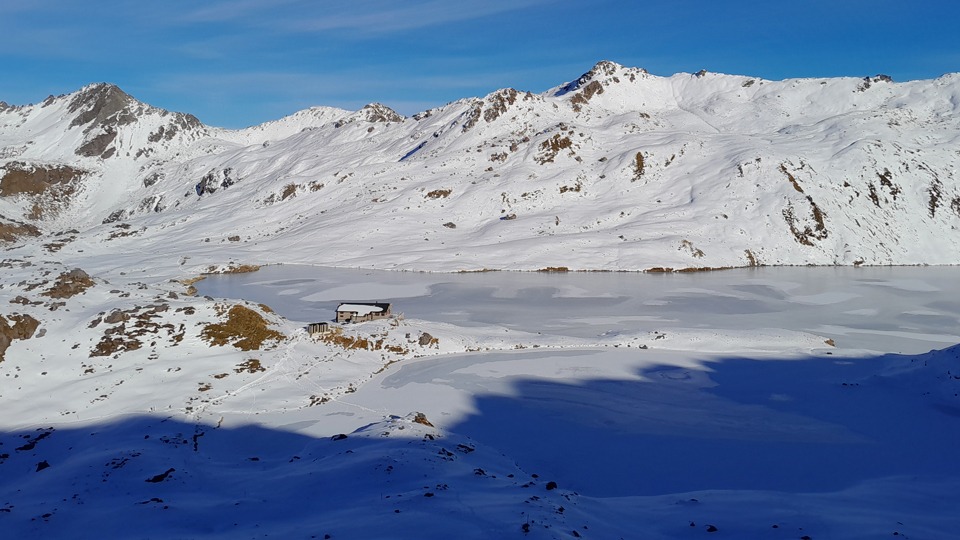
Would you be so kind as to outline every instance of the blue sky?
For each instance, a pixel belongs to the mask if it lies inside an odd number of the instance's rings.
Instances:
[[[947,72],[960,71],[960,2],[953,0],[478,0],[238,0],[228,1],[166,0],[159,2],[119,0],[0,0],[0,66],[0,99],[12,104],[38,103],[48,95],[71,92],[90,82],[113,82],[142,101],[171,110],[193,113],[207,124],[238,128],[277,118],[316,104],[356,109],[369,102],[380,101],[407,115],[463,97],[481,96],[504,86],[539,92],[575,78],[604,58],[659,75],[706,70],[770,78],[889,75],[898,80],[933,78]]]

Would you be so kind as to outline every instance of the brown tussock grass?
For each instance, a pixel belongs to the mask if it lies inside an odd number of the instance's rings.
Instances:
[[[220,323],[212,323],[205,326],[201,333],[201,337],[212,345],[222,346],[229,344],[242,351],[260,350],[266,341],[279,341],[285,339],[284,334],[269,328],[268,323],[258,312],[241,305],[234,305],[226,312],[227,320]]]

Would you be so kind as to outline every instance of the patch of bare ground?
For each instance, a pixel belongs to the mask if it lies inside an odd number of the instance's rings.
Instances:
[[[266,367],[263,367],[259,359],[254,358],[250,358],[239,364],[234,368],[234,372],[239,374],[242,373],[248,373],[252,374],[266,371]],[[223,374],[221,375],[225,376],[228,374]]]
[[[298,186],[294,183],[290,183],[292,184],[288,184],[284,187],[280,197],[281,202],[282,201],[296,196]]]
[[[115,225],[114,224],[114,229],[107,238],[106,240],[113,240],[119,238],[133,236],[142,233],[145,229],[131,229],[131,225],[124,223],[120,223]]]
[[[36,220],[58,213],[67,203],[76,190],[76,186],[87,172],[64,165],[47,165],[29,164],[22,162],[11,162],[4,165],[3,170],[5,171],[0,179],[0,197],[23,196],[28,197],[32,204],[26,218]]]
[[[697,258],[703,258],[705,255],[703,251],[699,249],[694,247],[693,243],[688,240],[684,239],[678,249],[682,251],[685,250],[689,252],[692,257]]]
[[[94,285],[94,281],[87,273],[77,267],[76,269],[61,273],[51,287],[45,291],[40,293],[41,296],[45,296],[56,299],[62,299],[69,298],[82,293]]]
[[[575,94],[570,100],[575,112],[579,112],[582,108],[582,106],[588,103],[594,95],[601,94],[605,91],[602,85],[599,81],[594,80],[583,87],[581,91]]]
[[[70,242],[76,240],[76,234],[80,234],[78,230],[73,229],[68,231],[63,231],[55,234],[56,239],[53,241],[43,245],[44,249],[51,253],[57,252]]]
[[[438,190],[433,190],[424,195],[428,198],[436,199],[443,198],[447,198],[452,193],[452,189],[436,189]]]
[[[936,178],[928,190],[929,198],[928,205],[929,217],[933,218],[935,216],[943,195],[943,184]]]
[[[38,228],[29,224],[7,219],[0,215],[0,243],[14,243],[19,239],[25,237],[35,237],[41,234]]]
[[[579,179],[573,187],[565,185],[559,187],[559,191],[561,194],[569,192],[573,192],[577,193],[581,192],[583,187],[582,183]]]
[[[687,267],[679,269],[674,270],[674,272],[681,273],[706,272],[717,271],[729,270],[735,268],[732,266],[724,266],[722,267]]]
[[[234,305],[226,313],[227,318],[225,322],[207,324],[201,332],[201,337],[212,345],[222,346],[231,345],[243,351],[260,350],[266,341],[279,341],[285,339],[284,334],[270,328],[268,322],[257,312],[247,307],[240,305]]]
[[[802,224],[796,216],[791,202],[782,212],[783,216],[797,242],[803,245],[809,246],[813,246],[815,240],[823,240],[827,238],[828,232],[825,226],[825,215],[815,203],[812,198],[808,194],[807,200],[810,205],[813,224]]]
[[[796,191],[800,193],[804,193],[804,191],[801,187],[799,183],[796,179],[787,169],[785,164],[781,164],[779,170],[786,176],[788,180]]]
[[[185,294],[192,296],[194,296],[197,294],[197,290],[194,284],[204,279],[206,279],[206,275],[196,276],[196,277],[180,279],[181,280],[173,280],[185,286],[186,288]]]
[[[263,204],[270,205],[296,197],[301,187],[304,186],[294,183],[289,183],[284,186],[280,192],[273,192],[263,200]],[[323,184],[319,184],[315,182],[311,182],[309,186],[311,191],[316,191],[323,187]]]
[[[516,102],[519,92],[512,88],[508,88],[497,91],[490,97],[488,106],[483,114],[484,120],[489,123],[495,120],[509,109],[509,106]]]
[[[249,273],[258,271],[261,267],[258,265],[241,264],[237,265],[231,264],[225,267],[211,266],[204,273],[205,275],[222,274],[230,274]]]
[[[643,270],[643,273],[683,273],[704,272],[730,270],[730,269],[736,268],[732,266],[712,267],[703,266],[705,267],[688,267],[676,269],[669,267],[654,267]]]
[[[62,186],[76,181],[83,177],[85,171],[62,165],[38,165],[14,161],[4,165],[5,173],[0,179],[0,196],[5,197],[17,195],[41,195],[56,186]]]
[[[182,322],[178,327],[172,323],[161,323],[156,320],[161,318],[160,314],[169,311],[169,305],[164,303],[145,306],[139,306],[126,310],[115,309],[108,314],[102,315],[90,323],[88,327],[93,328],[102,323],[112,325],[105,330],[102,338],[90,353],[89,357],[98,357],[109,356],[119,353],[141,349],[148,338],[152,347],[156,344],[156,338],[164,333],[172,342],[172,346],[177,346],[183,339],[187,328]]]
[[[573,145],[572,141],[568,136],[564,136],[560,134],[555,134],[550,138],[542,142],[539,147],[541,152],[533,160],[542,165],[548,163],[552,163],[561,150],[568,149],[572,149]]]
[[[895,184],[893,181],[893,174],[886,168],[881,172],[876,172],[882,187],[887,189],[894,201],[896,201],[902,190],[899,185]]]
[[[435,427],[427,418],[425,414],[421,412],[417,412],[412,420],[415,423],[430,427]]]
[[[9,347],[13,340],[21,340],[30,339],[34,334],[39,325],[39,321],[28,315],[22,314],[13,314],[5,317],[0,314],[0,363],[4,360],[6,351]]]
[[[569,268],[564,266],[558,266],[556,267],[548,267],[542,268],[537,270],[537,272],[560,273],[569,272]]]
[[[434,347],[438,348],[439,343],[439,339],[426,332],[425,332],[420,335],[417,342],[420,346],[429,347]]]
[[[357,335],[349,335],[344,333],[342,327],[335,327],[329,332],[318,335],[316,339],[325,343],[339,347],[348,350],[359,350],[386,351],[401,355],[409,353],[409,349],[399,344],[391,344],[386,342],[386,333],[379,335],[372,335],[368,337]]]
[[[641,179],[645,171],[645,161],[644,156],[642,152],[637,152],[634,159],[634,174],[633,181],[637,181]]]

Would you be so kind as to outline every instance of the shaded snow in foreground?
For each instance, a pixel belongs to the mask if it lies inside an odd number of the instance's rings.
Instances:
[[[199,425],[172,418],[136,417],[100,424],[1,434],[4,480],[0,494],[0,520],[13,536],[85,537],[257,537],[264,534],[295,538],[450,538],[521,537],[527,523],[534,538],[611,537],[677,538],[704,533],[710,524],[729,537],[766,537],[776,529],[785,537],[860,538],[900,535],[909,538],[950,538],[960,525],[955,509],[960,481],[958,413],[960,380],[942,376],[960,369],[960,350],[955,348],[925,355],[839,360],[724,359],[709,363],[709,369],[664,365],[639,372],[640,379],[513,379],[501,392],[477,396],[474,413],[443,428],[431,428],[397,416],[363,425],[345,437],[319,437],[258,425]],[[448,363],[436,359],[410,364],[359,389],[352,401],[397,407],[448,383],[456,387],[475,375],[456,375],[473,364],[461,356]],[[531,365],[551,359],[550,354],[523,352],[483,360]],[[573,355],[602,364],[625,352]],[[332,416],[347,404],[331,403]]]
[[[440,349],[425,349],[386,367],[358,356],[312,358],[321,348],[298,334],[277,350],[258,353],[267,371],[211,380],[219,365],[233,366],[240,356],[191,340],[137,366],[136,352],[113,358],[91,375],[73,375],[61,358],[51,354],[41,373],[11,356],[1,367],[11,375],[2,395],[9,414],[0,436],[0,524],[11,537],[57,537],[358,538],[697,538],[716,526],[719,537],[850,538],[951,538],[960,528],[960,479],[960,351],[955,344],[960,312],[953,269],[765,269],[682,276],[622,274],[402,274],[306,268],[271,268],[252,274],[201,281],[202,293],[260,300],[300,323],[331,319],[338,300],[391,300],[406,316],[393,333],[428,331],[440,337]],[[315,407],[298,402],[305,392],[364,373],[364,382]],[[159,405],[183,403],[183,384],[195,392],[197,381],[212,381],[217,398],[190,413]],[[435,428],[414,422],[413,410],[423,412]],[[467,352],[465,346],[477,343],[502,348]],[[350,327],[382,332],[385,322]],[[110,399],[95,400],[108,383]],[[166,366],[183,367],[171,379]]]

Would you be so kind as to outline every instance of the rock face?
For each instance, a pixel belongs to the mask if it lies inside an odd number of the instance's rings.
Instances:
[[[29,164],[24,162],[12,161],[3,165],[2,177],[0,175],[0,197],[9,197],[19,195],[41,195],[53,189],[75,182],[83,177],[84,171],[65,165],[47,165]]]
[[[103,83],[88,86],[73,96],[67,110],[77,114],[70,123],[70,127],[82,126],[87,138],[76,150],[77,156],[109,158],[115,154],[116,148],[111,146],[118,134],[118,128],[135,122],[140,112],[137,108],[138,103],[134,99],[114,85]]]
[[[131,106],[135,104],[135,100],[115,85],[104,83],[91,85],[74,94],[67,108],[70,113],[78,113],[71,122],[69,127],[84,126],[88,130],[100,127],[116,127],[133,123],[136,119],[135,111],[131,110]]]
[[[6,352],[13,340],[23,340],[32,338],[39,325],[39,321],[28,315],[18,314],[13,314],[5,317],[0,314],[0,361],[4,361]]]
[[[601,270],[698,269],[761,265],[960,264],[960,157],[954,147],[960,132],[960,73],[928,81],[894,82],[887,77],[771,80],[703,72],[662,77],[604,60],[572,81],[538,94],[507,88],[479,98],[463,99],[407,118],[376,102],[354,112],[318,107],[241,131],[209,128],[190,115],[166,112],[137,101],[113,85],[99,84],[34,105],[0,108],[0,212],[7,223],[28,223],[42,232],[77,228],[82,236],[107,223],[151,223],[109,239],[135,235],[143,247],[173,254],[192,245],[190,232],[203,230],[204,237],[243,238],[285,258],[287,245],[324,241],[313,263],[433,270],[534,269],[557,266]],[[4,238],[21,238],[30,231],[8,225]]]
[[[88,274],[82,270],[78,268],[60,274],[54,284],[48,289],[41,294],[48,297],[56,299],[61,299],[70,298],[85,291],[94,285],[94,282]]]
[[[36,227],[32,225],[18,221],[8,220],[0,215],[0,242],[7,243],[12,243],[17,241],[21,238],[25,237],[40,236],[40,230]]]

